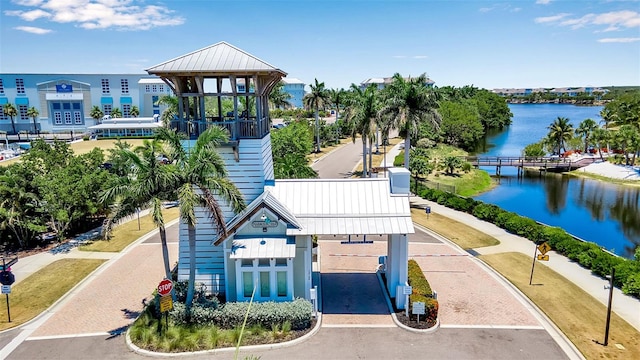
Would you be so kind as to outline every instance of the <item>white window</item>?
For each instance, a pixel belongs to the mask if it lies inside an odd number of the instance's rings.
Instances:
[[[80,111],[74,111],[74,120],[75,124],[82,124],[82,120],[81,113]]]
[[[4,94],[4,88],[2,79],[0,79],[0,94]]]
[[[154,84],[152,86],[152,92],[154,93],[158,92],[157,86],[158,85]]]
[[[106,115],[111,115],[112,107],[112,105],[110,104],[103,104],[103,114]]]
[[[105,94],[109,94],[110,92],[109,79],[101,79],[101,83],[102,93]]]
[[[145,92],[149,93],[151,88],[150,89],[150,85],[146,84],[148,85],[145,85]]]
[[[55,113],[54,111],[54,120],[56,125],[61,125],[62,123],[62,115],[60,111],[56,111]]]
[[[4,112],[3,105],[0,105],[0,120],[6,120],[8,119],[8,115],[7,117]]]
[[[28,106],[26,105],[19,105],[18,107],[18,111],[21,119],[23,120],[27,120],[28,118],[27,112],[28,110]]]
[[[289,301],[293,299],[293,268],[292,259],[288,258],[262,258],[258,259],[236,259],[236,284],[237,290],[236,292],[238,301],[246,301],[250,299],[255,286],[255,291],[254,300],[261,301]]]
[[[123,117],[126,118],[130,117],[131,107],[131,105],[129,104],[122,104],[122,109]]]
[[[121,79],[121,92],[124,94],[128,94],[129,92],[129,90],[128,79]]]
[[[19,78],[17,79],[16,80],[16,90],[18,94],[25,94],[24,80],[20,78]]]
[[[72,119],[71,112],[65,110],[64,115],[65,124],[72,124]]]

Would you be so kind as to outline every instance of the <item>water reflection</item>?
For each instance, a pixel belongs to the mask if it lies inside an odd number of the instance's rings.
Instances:
[[[479,200],[495,204],[505,209],[553,226],[560,226],[572,234],[585,240],[595,242],[607,249],[625,257],[632,258],[636,247],[640,245],[640,188],[616,185],[588,179],[578,178],[560,174],[541,175],[536,172],[526,172],[520,179],[514,174],[499,178],[500,185],[493,190],[475,197]]]

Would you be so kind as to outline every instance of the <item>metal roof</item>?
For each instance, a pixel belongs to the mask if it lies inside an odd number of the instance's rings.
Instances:
[[[286,238],[252,238],[248,239],[234,239],[233,242],[230,257],[232,259],[279,258],[291,258],[295,257],[296,247],[295,243],[288,244]]]
[[[360,179],[276,180],[274,185],[265,187],[279,202],[293,213],[301,225],[301,229],[287,229],[287,235],[340,234],[401,234],[414,233],[409,204],[408,196],[395,196],[390,193],[389,179],[384,178]]]
[[[286,75],[283,71],[252,55],[223,41],[181,56],[154,66],[146,70],[149,74],[176,73],[223,73],[246,72],[277,72]]]

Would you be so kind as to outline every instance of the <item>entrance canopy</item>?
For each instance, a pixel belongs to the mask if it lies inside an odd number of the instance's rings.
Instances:
[[[407,194],[400,195],[392,194],[390,190],[389,179],[383,178],[366,179],[276,180],[274,185],[265,187],[278,201],[294,215],[300,225],[300,228],[287,228],[287,235],[330,235],[375,234],[382,235],[415,233],[414,231]]]

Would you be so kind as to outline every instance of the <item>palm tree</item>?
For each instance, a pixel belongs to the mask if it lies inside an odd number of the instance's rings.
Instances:
[[[379,93],[376,84],[371,84],[363,90],[354,84],[352,84],[350,89],[352,93],[347,102],[347,109],[346,118],[347,122],[351,124],[352,138],[354,142],[358,133],[362,135],[363,151],[363,172],[362,177],[367,177],[368,173],[367,156],[367,140],[373,136],[375,125],[378,118],[378,108],[379,104],[378,97]]]
[[[569,119],[564,117],[559,117],[546,128],[549,129],[548,137],[554,145],[554,153],[559,154],[564,153],[560,150],[566,150],[565,146],[565,142],[571,139],[574,131],[573,126],[569,123]]]
[[[292,95],[284,91],[284,82],[280,81],[271,91],[269,95],[269,99],[270,107],[277,109],[283,108],[285,109],[291,106],[291,104],[288,100],[292,98]]]
[[[303,103],[307,108],[315,110],[316,136],[316,152],[320,153],[320,142],[319,119],[319,109],[323,107],[330,102],[329,95],[325,87],[324,82],[319,83],[317,79],[315,79],[315,85],[310,85],[311,92],[305,95],[303,99]]]
[[[224,201],[237,213],[246,208],[242,195],[235,185],[228,179],[224,161],[216,149],[221,144],[228,141],[228,132],[221,127],[213,126],[200,134],[192,148],[187,152],[182,145],[183,136],[174,130],[163,128],[159,130],[157,135],[159,139],[165,140],[176,163],[180,186],[177,191],[180,208],[181,219],[188,227],[189,257],[189,271],[188,288],[186,302],[187,311],[189,315],[195,291],[196,255],[196,208],[201,207],[208,211],[216,229],[218,238],[223,238],[227,236],[226,222],[219,201]]]
[[[425,122],[429,122],[435,129],[439,128],[441,117],[437,110],[438,104],[439,94],[432,89],[426,87],[427,78],[425,74],[406,80],[397,72],[392,79],[392,83],[383,89],[383,105],[380,111],[382,117],[388,116],[393,120],[394,128],[399,129],[401,135],[405,135],[405,153],[404,160],[405,168],[409,169],[409,156],[411,145],[411,137],[415,136],[421,123]]]
[[[34,107],[30,107],[27,111],[27,116],[31,117],[33,119],[34,131],[35,134],[39,134],[39,130],[37,126],[36,119],[39,115],[39,111]]]
[[[97,122],[95,123],[99,123],[102,118],[103,118],[104,114],[102,110],[97,106],[93,106],[90,112],[90,116]]]
[[[8,103],[3,105],[3,109],[5,116],[9,116],[10,118],[13,131],[13,134],[17,134],[14,118],[17,114],[17,110],[15,106],[10,103]]]
[[[345,99],[347,95],[346,91],[341,88],[339,89],[329,89],[329,97],[331,104],[335,106],[336,111],[335,112],[335,122],[336,124],[339,118],[339,113],[340,105],[344,105]],[[336,142],[338,141],[337,136],[338,138],[338,128],[336,125]]]
[[[136,118],[134,117],[138,117],[140,114],[139,108],[137,106],[133,105],[130,110],[130,116]]]
[[[122,117],[122,113],[121,110],[117,107],[116,107],[111,110],[111,114],[110,114],[112,118],[120,118]]]
[[[163,122],[164,126],[168,127],[177,115],[178,113],[178,104],[180,100],[175,96],[166,95],[159,98],[158,103],[162,105],[166,105],[167,107],[163,112],[161,117]]]
[[[588,119],[583,120],[575,130],[575,134],[580,136],[584,138],[584,154],[588,151],[590,137],[595,129],[599,128],[597,124],[593,119],[588,118]]]
[[[602,146],[609,143],[609,139],[610,135],[608,130],[601,128],[597,128],[592,132],[591,137],[592,141],[594,142],[598,149],[598,152],[600,156],[601,160],[604,160],[602,153]]]
[[[161,164],[157,161],[159,142],[155,139],[151,141],[145,140],[144,145],[134,152],[124,147],[116,150],[114,154],[128,161],[129,175],[120,177],[118,183],[104,192],[101,197],[102,203],[110,205],[112,210],[103,227],[103,236],[108,239],[114,225],[121,219],[136,213],[141,208],[150,208],[151,214],[154,224],[158,226],[162,247],[163,259],[166,277],[171,280],[171,271],[167,244],[166,231],[162,211],[162,203],[166,200],[173,200],[179,184],[175,165],[171,164],[165,165]]]

